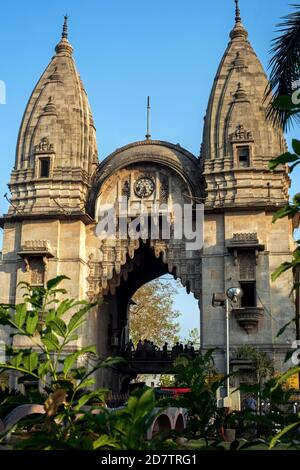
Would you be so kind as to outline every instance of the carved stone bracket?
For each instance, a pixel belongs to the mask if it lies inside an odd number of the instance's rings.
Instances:
[[[240,326],[242,328],[249,334],[253,333],[257,330],[259,322],[263,317],[264,313],[264,309],[261,307],[245,307],[243,308],[233,308],[232,312]]]

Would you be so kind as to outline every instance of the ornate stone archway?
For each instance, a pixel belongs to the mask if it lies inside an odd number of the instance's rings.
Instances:
[[[95,337],[102,354],[117,354],[127,317],[128,304],[135,291],[144,284],[166,273],[172,274],[175,278],[179,278],[188,293],[192,293],[199,302],[200,307],[202,278],[201,267],[201,250],[191,250],[187,248],[185,233],[181,238],[174,235],[174,206],[183,207],[188,204],[192,206],[204,199],[205,194],[199,161],[193,156],[179,146],[157,141],[143,141],[125,147],[116,151],[101,164],[94,179],[89,199],[88,208],[95,220],[99,222],[99,211],[108,204],[116,209],[116,221],[121,217],[117,207],[118,198],[126,196],[128,203],[127,219],[131,220],[134,210],[142,199],[147,209],[153,204],[162,205],[164,212],[157,217],[166,216],[170,217],[170,238],[164,238],[161,232],[154,238],[141,239],[121,238],[117,233],[115,237],[103,238],[99,237],[96,247],[94,236],[92,248],[89,253],[87,282],[89,299],[103,299],[96,330],[99,337]],[[142,198],[136,189],[137,182],[149,179],[151,187],[148,195]],[[93,227],[94,235],[97,231],[97,227]]]
[[[88,208],[97,221],[99,208],[108,203],[115,205],[117,200],[120,196],[127,196],[130,204],[138,204],[139,198],[134,192],[134,184],[141,177],[152,178],[155,185],[155,192],[152,197],[146,198],[146,202],[165,204],[169,213],[172,213],[172,209],[175,204],[182,205],[204,201],[205,195],[205,188],[199,161],[191,154],[179,146],[159,141],[143,141],[128,145],[118,150],[104,160],[94,177],[93,185],[88,202]],[[99,240],[99,246],[89,254],[88,295],[90,299],[110,292],[113,296],[122,279],[126,280],[129,271],[134,269],[134,257],[143,240],[125,239],[117,238]],[[186,249],[186,240],[172,238],[172,230],[170,239],[166,240],[159,237],[149,242],[157,259],[162,256],[163,262],[168,266],[168,271],[178,277],[186,288],[188,292],[192,292],[197,299],[201,300],[201,251],[190,251]]]

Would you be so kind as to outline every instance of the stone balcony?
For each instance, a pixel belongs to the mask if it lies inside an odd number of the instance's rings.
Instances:
[[[264,313],[264,309],[261,307],[244,307],[242,308],[233,308],[232,312],[241,328],[242,328],[249,334],[253,333],[257,331],[259,322],[263,317]]]

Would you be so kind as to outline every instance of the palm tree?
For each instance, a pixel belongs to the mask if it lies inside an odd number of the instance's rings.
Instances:
[[[270,52],[272,57],[269,63],[270,73],[270,85],[266,91],[265,99],[270,100],[270,104],[268,108],[268,118],[281,127],[286,130],[295,122],[300,122],[300,106],[293,104],[291,96],[294,91],[294,84],[300,77],[300,5],[292,5],[295,10],[297,10],[282,18],[283,21],[277,25],[277,29],[280,34],[272,42],[272,47]]]

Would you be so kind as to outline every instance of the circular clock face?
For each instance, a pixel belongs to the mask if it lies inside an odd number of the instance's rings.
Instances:
[[[151,196],[154,191],[155,187],[154,181],[151,178],[147,177],[140,177],[135,183],[134,187],[134,191],[137,196],[141,198],[143,198]]]

